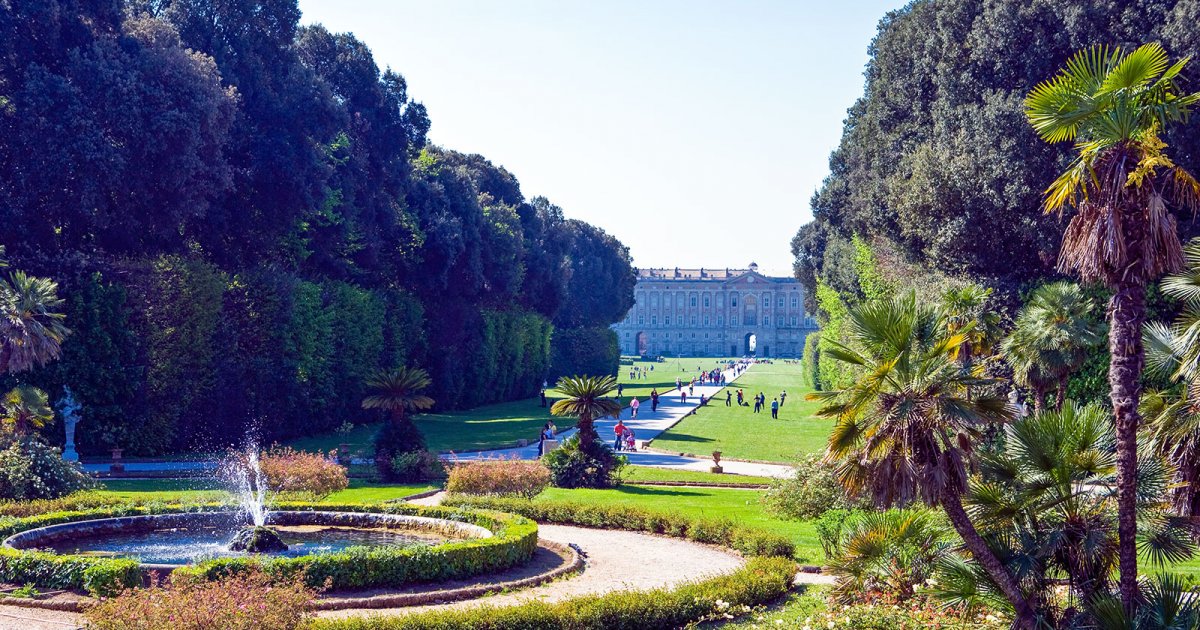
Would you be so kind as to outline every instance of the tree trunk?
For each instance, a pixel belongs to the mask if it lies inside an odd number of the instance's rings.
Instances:
[[[1038,387],[1033,387],[1033,399],[1034,415],[1040,415],[1044,410],[1045,390]]]
[[[1056,400],[1055,407],[1056,411],[1061,411],[1065,401],[1065,397],[1068,381],[1067,377],[1063,376],[1059,381],[1057,385]]]
[[[1142,329],[1145,312],[1145,283],[1134,281],[1120,281],[1109,304],[1110,337],[1109,342],[1110,357],[1109,382],[1116,428],[1120,589],[1122,604],[1131,615],[1137,606],[1137,591],[1136,504],[1138,406],[1140,395],[1140,379],[1144,366],[1144,354],[1142,342]]]
[[[593,420],[589,415],[583,414],[579,418],[576,426],[581,448],[599,439],[599,437],[595,430]]]
[[[965,511],[958,491],[948,488],[943,494],[941,504],[955,530],[963,540],[967,549],[998,587],[1004,596],[1014,606],[1016,627],[1026,630],[1037,630],[1037,617],[1027,598],[1021,591],[1015,577],[1000,561],[978,532]]]

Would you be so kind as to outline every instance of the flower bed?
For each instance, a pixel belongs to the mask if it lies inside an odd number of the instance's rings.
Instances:
[[[383,547],[353,548],[335,553],[288,558],[278,557],[219,558],[175,570],[181,575],[209,579],[259,570],[278,579],[290,580],[299,574],[309,586],[347,589],[402,586],[406,584],[464,578],[518,566],[531,558],[537,546],[537,524],[520,516],[495,512],[393,504],[320,504],[288,502],[273,506],[276,510],[385,513],[428,517],[478,525],[492,532],[492,537],[453,541],[431,547]],[[0,582],[32,583],[40,587],[83,589],[95,595],[107,595],[142,583],[141,566],[133,560],[20,551],[0,548]],[[93,519],[136,515],[163,514],[228,509],[223,505],[207,505],[200,508],[168,505],[149,507],[124,507],[53,513],[0,522],[0,537],[39,527]]]
[[[527,630],[531,628],[573,630],[610,630],[615,629],[672,630],[708,620],[728,619],[748,613],[755,607],[774,602],[788,593],[796,572],[796,564],[783,558],[754,558],[736,572],[670,589],[658,589],[646,591],[620,591],[574,598],[554,603],[529,602],[509,607],[486,606],[468,609],[423,612],[391,617],[369,616],[338,619],[318,619],[310,624],[309,630],[415,630],[429,628],[444,630]]]
[[[495,510],[521,515],[539,522],[567,524],[598,528],[640,531],[688,539],[698,542],[724,546],[749,556],[793,557],[795,551],[794,544],[786,537],[758,529],[741,526],[730,520],[696,519],[674,513],[658,512],[634,507],[546,500],[530,501],[518,499],[493,498],[451,495],[443,502],[443,506],[456,506]]]

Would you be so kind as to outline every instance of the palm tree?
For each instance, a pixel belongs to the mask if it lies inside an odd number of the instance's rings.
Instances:
[[[20,372],[44,365],[60,356],[62,342],[70,332],[63,323],[65,317],[60,311],[64,301],[57,296],[57,284],[48,279],[29,276],[20,271],[13,272],[8,281],[0,278],[0,374]]]
[[[50,405],[47,393],[33,386],[21,385],[5,394],[0,405],[4,412],[3,421],[6,429],[19,439],[28,436],[31,431],[40,428],[53,421],[54,413]]]
[[[973,283],[962,287],[949,289],[942,296],[942,308],[946,315],[946,324],[948,331],[952,335],[962,333],[966,335],[966,340],[956,351],[953,357],[965,367],[970,367],[976,358],[986,358],[992,354],[996,344],[1002,336],[999,314],[988,307],[993,290]]]
[[[1087,359],[1088,352],[1102,342],[1105,326],[1094,318],[1096,305],[1075,283],[1055,282],[1036,288],[1016,319],[1014,330],[1002,345],[1003,352],[1014,373],[1014,381],[1033,390],[1035,409],[1042,412],[1045,393],[1053,387],[1057,390],[1055,409],[1061,409],[1065,398],[1068,379]]]
[[[838,600],[848,604],[869,597],[892,595],[903,601],[912,598],[916,588],[931,577],[938,559],[952,550],[949,530],[932,511],[925,509],[901,509],[866,513],[849,524],[837,544],[839,551],[830,561],[827,572],[836,578],[832,594]]]
[[[824,403],[815,415],[836,420],[825,457],[838,465],[838,476],[851,494],[869,493],[880,506],[905,505],[918,501],[942,507],[967,548],[1016,611],[1017,626],[1032,630],[1036,623],[1034,612],[1016,579],[979,534],[963,506],[972,448],[989,424],[1010,421],[1013,410],[1004,399],[992,395],[968,396],[968,388],[996,384],[995,380],[975,378],[952,359],[966,340],[968,330],[949,335],[940,310],[918,304],[912,293],[890,300],[876,300],[851,308],[844,331],[849,344],[831,342],[826,356],[850,365],[857,377],[845,390],[810,393],[807,398]]]
[[[412,368],[404,366],[390,371],[380,372],[368,379],[365,385],[374,392],[363,399],[362,404],[363,409],[380,409],[389,413],[392,422],[398,425],[406,422],[409,412],[431,409],[435,402],[432,398],[420,393],[431,385],[432,381],[427,372],[420,368]]]
[[[1140,331],[1145,317],[1145,291],[1151,280],[1182,265],[1182,253],[1174,218],[1167,209],[1168,200],[1194,210],[1200,203],[1200,182],[1170,160],[1158,135],[1169,125],[1187,120],[1190,107],[1200,100],[1200,93],[1185,94],[1177,82],[1187,59],[1171,64],[1166,51],[1158,44],[1146,44],[1129,53],[1098,46],[1075,54],[1057,76],[1036,86],[1025,99],[1026,115],[1037,134],[1048,143],[1074,142],[1078,155],[1047,189],[1045,203],[1047,212],[1061,212],[1068,204],[1077,208],[1065,232],[1058,264],[1061,271],[1076,273],[1084,282],[1102,282],[1114,292],[1109,304],[1110,394],[1115,416],[1118,462],[1121,602],[1132,615],[1137,605],[1136,497],[1139,382],[1145,361]]]
[[[577,427],[580,448],[587,451],[600,441],[593,424],[595,419],[617,414],[621,411],[621,405],[607,397],[617,386],[617,380],[611,376],[575,376],[561,378],[555,388],[565,397],[552,404],[551,411],[552,415],[578,418]]]
[[[1173,323],[1150,322],[1145,325],[1144,338],[1148,371],[1158,377],[1168,379],[1179,384],[1166,391],[1150,391],[1143,397],[1139,410],[1146,421],[1146,428],[1160,455],[1168,460],[1175,469],[1177,483],[1173,493],[1175,508],[1185,516],[1200,515],[1200,238],[1184,246],[1185,267],[1183,271],[1166,277],[1161,284],[1164,293],[1183,302],[1184,307]]]

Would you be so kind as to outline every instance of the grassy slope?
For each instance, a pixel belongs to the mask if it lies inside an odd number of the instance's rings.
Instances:
[[[657,388],[660,393],[674,389],[676,377],[687,383],[702,370],[708,370],[725,365],[728,360],[719,358],[684,358],[680,359],[669,359],[663,362],[635,361],[633,366],[621,364],[618,374],[618,382],[624,384],[623,401],[627,403],[631,396],[648,397],[653,389]],[[632,367],[651,367],[655,370],[649,373],[647,379],[630,379],[629,372]],[[551,390],[547,395],[556,396],[557,392]]]
[[[818,405],[803,399],[807,391],[802,387],[801,366],[779,363],[755,365],[729,388],[734,396],[734,407],[724,406],[724,393],[718,394],[709,406],[699,410],[652,442],[654,448],[675,452],[704,453],[719,450],[728,458],[783,462],[794,461],[799,454],[823,452],[832,422],[810,416]],[[752,406],[736,407],[736,388],[743,388],[748,404],[760,390],[767,396],[768,408],[758,414],[753,413]],[[769,404],[783,389],[789,393],[778,420],[771,420]]]
[[[686,470],[681,470],[643,466],[630,466],[625,468],[622,474],[624,481],[631,483],[637,483],[643,481],[668,482],[693,482],[743,484],[767,484],[771,482],[771,478],[745,475],[719,474]]]

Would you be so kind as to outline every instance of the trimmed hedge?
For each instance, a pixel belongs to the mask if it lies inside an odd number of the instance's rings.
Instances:
[[[450,542],[430,547],[356,547],[333,553],[295,557],[252,557],[218,558],[178,569],[173,573],[186,577],[215,579],[257,568],[274,577],[287,579],[301,573],[306,584],[315,588],[328,587],[333,590],[390,587],[465,578],[512,568],[528,561],[535,553],[538,537],[537,524],[524,517],[496,512],[395,504],[340,504],[281,503],[272,507],[279,510],[305,510],[385,513],[424,516],[474,524],[492,531],[495,537]]]
[[[464,578],[514,567],[528,561],[537,549],[537,524],[524,517],[495,512],[397,504],[318,504],[302,502],[285,502],[272,506],[277,510],[364,512],[423,516],[473,524],[493,531],[494,537],[456,541],[430,547],[394,548],[352,548],[337,553],[285,558],[219,558],[175,570],[179,576],[211,579],[257,567],[271,575],[286,577],[301,573],[309,586],[339,589],[400,586],[406,584]],[[83,589],[100,596],[142,583],[139,564],[133,560],[52,554],[4,549],[0,554],[0,582],[31,583],[41,587]],[[231,509],[225,504],[207,504],[200,506],[162,505],[143,507],[132,506],[51,513],[25,518],[0,519],[0,538],[31,529],[56,524],[111,517]]]
[[[676,588],[645,591],[620,591],[574,598],[554,603],[533,601],[510,607],[483,606],[478,608],[424,612],[392,617],[366,616],[341,619],[318,619],[308,626],[309,630],[415,630],[433,628],[448,630],[672,630],[703,621],[748,613],[752,608],[776,601],[789,592],[797,569],[795,563],[782,558],[754,558],[738,571],[722,576],[688,584]]]
[[[59,555],[51,553],[19,551],[0,546],[0,581],[19,584],[35,584],[40,587],[54,589],[83,589],[96,596],[110,596],[142,583],[142,573],[138,562],[127,559],[90,557],[74,555]]]
[[[748,556],[791,557],[795,554],[794,544],[786,537],[756,528],[744,527],[730,520],[697,519],[674,513],[660,512],[633,507],[564,501],[544,500],[531,501],[511,498],[496,498],[450,495],[443,501],[443,505],[493,510],[518,514],[539,522],[577,525],[596,528],[634,530],[688,539],[698,542],[725,546]]]

